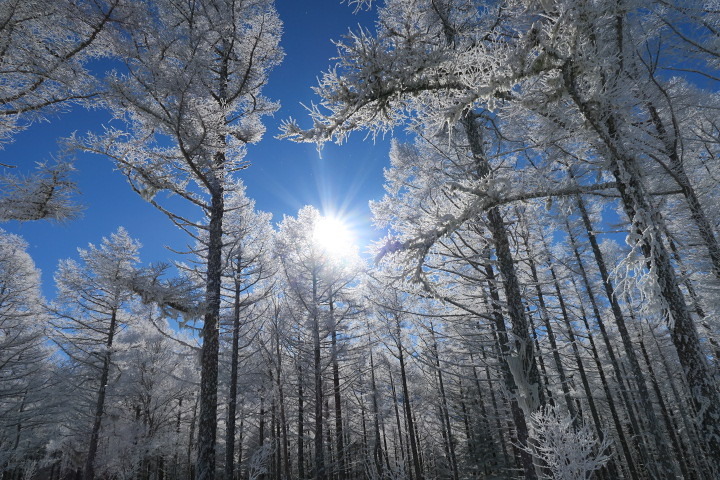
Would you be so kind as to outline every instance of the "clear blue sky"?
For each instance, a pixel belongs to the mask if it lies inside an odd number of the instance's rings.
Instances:
[[[352,222],[362,247],[380,235],[372,230],[368,201],[382,197],[382,168],[388,164],[389,138],[374,142],[360,133],[342,146],[326,145],[320,158],[314,145],[300,144],[275,139],[281,121],[292,116],[303,126],[311,124],[301,103],[308,105],[317,99],[311,90],[321,73],[327,70],[337,52],[330,40],[337,39],[360,24],[371,26],[374,16],[371,12],[353,13],[353,8],[336,0],[277,0],[276,5],[284,25],[283,46],[286,56],[281,66],[272,72],[269,83],[264,92],[268,97],[280,101],[282,106],[273,118],[266,118],[267,134],[260,143],[249,148],[248,157],[253,166],[241,173],[249,197],[255,199],[257,208],[272,213],[274,223],[279,222],[284,214],[293,215],[304,205],[315,205],[321,212],[340,211]],[[172,256],[163,246],[182,250],[190,239],[163,215],[133,193],[122,175],[114,170],[110,160],[98,156],[80,155],[76,163],[77,171],[75,177],[80,190],[79,200],[85,207],[81,218],[62,224],[45,221],[2,224],[0,228],[23,236],[30,245],[30,253],[43,273],[44,291],[51,298],[54,294],[52,278],[59,259],[77,257],[77,248],[95,244],[121,226],[142,243],[141,258],[146,263],[169,260]],[[56,140],[74,131],[81,133],[98,128],[108,119],[103,111],[76,110],[32,127],[16,137],[15,142],[0,152],[0,162],[18,166],[19,171],[30,171],[35,162],[49,158],[57,149]]]

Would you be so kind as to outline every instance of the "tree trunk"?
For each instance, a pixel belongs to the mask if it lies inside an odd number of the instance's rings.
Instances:
[[[370,352],[371,380],[372,400],[372,408],[374,432],[373,459],[378,473],[382,478],[383,468],[383,453],[380,434],[379,419],[378,396],[376,382],[374,360],[372,350]]]
[[[320,332],[317,285],[318,282],[316,270],[314,268],[312,280],[313,308],[312,317],[313,352],[315,407],[315,416],[314,420],[315,428],[314,436],[315,458],[315,467],[314,478],[317,480],[326,480],[323,437],[323,394]]]
[[[503,219],[498,208],[494,207],[487,211],[488,222],[502,279],[513,336],[513,351],[511,356],[504,357],[504,361],[514,363],[510,368],[515,385],[512,390],[518,396],[523,415],[514,414],[518,440],[520,447],[522,464],[526,480],[535,480],[537,476],[532,457],[526,450],[528,435],[525,417],[541,406],[541,388],[539,374],[533,351],[533,346],[524,312],[522,297],[508,238]],[[467,112],[461,119],[475,162],[477,178],[487,178],[490,174],[490,168],[485,156],[480,127],[473,118],[472,112]]]
[[[654,105],[649,104],[648,109],[654,124],[665,149],[665,153],[670,161],[669,172],[680,188],[690,210],[690,217],[697,227],[700,238],[707,248],[709,257],[711,261],[711,268],[716,280],[720,281],[720,246],[714,232],[712,225],[705,212],[690,181],[678,152],[678,140],[676,134],[670,134]]]
[[[455,442],[452,433],[452,426],[450,422],[447,399],[444,384],[440,362],[437,341],[433,325],[431,321],[430,326],[430,330],[432,342],[432,348],[438,380],[439,390],[441,402],[441,418],[443,429],[446,433],[444,436],[446,440],[446,450],[453,477],[453,480],[458,480],[459,476],[458,469],[457,460],[455,452]]]
[[[579,305],[584,326],[590,344],[593,357],[609,407],[614,426],[618,436],[623,454],[631,477],[635,480],[639,478],[637,472],[636,466],[630,450],[628,441],[619,416],[604,370],[595,342],[593,333],[588,321],[582,300],[580,300]],[[570,234],[570,244],[573,249],[585,287],[593,309],[594,314],[597,322],[602,322],[599,316],[600,314],[583,264],[573,237],[571,231],[567,230]],[[579,292],[573,278],[571,277],[572,282],[579,299],[580,297]],[[622,384],[618,388],[623,389]]]
[[[411,453],[414,476],[414,480],[422,480],[423,476],[416,439],[415,426],[412,413],[406,370],[404,351],[400,338],[401,333],[399,320],[397,320],[396,329],[398,353],[398,357],[400,364],[401,384],[403,395],[403,401],[406,418],[407,430]]]
[[[660,296],[665,304],[671,336],[690,387],[695,408],[701,415],[699,421],[703,428],[703,433],[710,447],[710,451],[716,471],[720,463],[720,399],[716,384],[699,341],[699,337],[679,286],[676,274],[659,230],[659,214],[647,199],[635,161],[624,153],[618,141],[618,121],[612,113],[603,116],[604,120],[598,121],[592,109],[581,99],[576,88],[572,63],[568,62],[563,69],[564,83],[580,111],[607,148],[611,171],[615,179],[625,212],[632,225],[631,229],[636,239],[634,247],[639,248],[647,261],[650,272],[657,284]],[[668,459],[668,452],[659,436],[655,433],[660,452],[658,461],[664,470],[663,474],[671,474],[672,469]],[[655,431],[656,427],[650,418],[650,427]]]
[[[523,411],[520,407],[517,398],[513,393],[515,389],[515,382],[507,358],[510,354],[510,347],[504,319],[502,315],[502,311],[499,293],[495,285],[495,275],[492,267],[488,262],[485,266],[485,272],[487,280],[493,319],[494,332],[500,366],[506,390],[509,397],[510,410],[515,428],[510,428],[511,440],[516,456],[521,461],[526,479],[536,477],[528,477],[527,464],[533,465],[533,458],[526,449],[519,448],[521,438],[527,439],[528,431]],[[491,394],[495,403],[494,393],[491,389]],[[483,357],[487,354],[483,348]],[[535,475],[534,469],[531,474]],[[513,430],[515,434],[513,439]]]
[[[691,474],[686,463],[686,458],[688,458],[688,454],[686,446],[676,434],[678,430],[673,423],[658,384],[652,364],[643,340],[640,340],[639,343],[644,361],[649,373],[650,382],[653,388],[655,395],[658,400],[665,425],[673,447],[673,451],[678,452],[678,459],[683,477],[688,479],[692,478]]]
[[[279,408],[281,435],[283,463],[282,466],[285,480],[291,479],[291,473],[289,453],[289,442],[284,390],[283,387],[284,383],[282,379],[282,358],[281,354],[279,333],[276,327],[275,334],[275,350],[277,366],[276,375],[276,387],[278,391],[279,401]]]
[[[298,365],[297,367],[298,373],[298,435],[297,452],[298,474],[298,478],[301,480],[305,479],[304,448],[304,395],[303,388],[302,367],[298,358]]]
[[[195,480],[195,466],[193,463],[191,458],[194,441],[197,418],[197,411],[199,403],[199,397],[196,397],[196,400],[194,404],[192,417],[191,419],[189,435],[187,451],[187,460],[189,471],[188,473],[190,480]]]
[[[549,266],[555,289],[555,295],[558,300],[561,311],[561,316],[565,325],[567,334],[577,366],[590,408],[594,423],[600,436],[602,436],[601,425],[590,387],[588,381],[576,341],[573,327],[570,320],[564,298],[561,292],[560,286],[553,266]]]
[[[537,358],[542,380],[545,386],[544,393],[547,399],[547,401],[550,405],[554,405],[554,401],[551,389],[550,390],[549,378],[543,357],[543,352],[538,339],[537,330],[534,322],[532,313],[528,308],[527,315],[534,342]]]
[[[103,367],[102,365],[100,384],[97,396],[95,412],[89,445],[89,448],[84,470],[84,480],[94,480],[95,476],[94,467],[94,463],[97,452],[100,431],[102,419],[104,412],[104,407],[111,360],[112,348],[117,321],[117,309],[113,308],[111,312],[110,324],[105,346],[106,350],[103,356]]]
[[[333,385],[335,417],[335,427],[336,447],[338,463],[338,480],[345,480],[346,476],[345,455],[345,451],[343,434],[342,415],[339,369],[338,357],[336,325],[334,315],[334,304],[332,294],[329,300],[331,333],[331,352],[333,360],[332,366],[333,372]]]
[[[684,429],[689,440],[693,446],[693,451],[690,457],[696,465],[696,470],[700,478],[708,480],[715,480],[707,453],[707,445],[699,435],[698,426],[692,417],[696,414],[689,408],[678,408],[678,412],[682,418]],[[652,336],[658,352],[658,356],[663,366],[666,382],[670,387],[676,405],[680,406],[686,404],[688,400],[687,396],[682,395],[678,389],[674,378],[674,374],[670,367],[652,328],[648,330]]]
[[[389,372],[389,376],[393,401],[394,410],[398,434],[398,441],[400,449],[400,456],[398,459],[397,450],[395,455],[396,459],[396,464],[403,465],[403,469],[408,466],[408,472],[411,477],[412,467],[408,464],[407,465],[406,459],[409,455],[406,457],[403,439],[403,430],[399,412],[397,395],[392,373],[393,372]]]
[[[237,397],[238,374],[239,352],[240,308],[240,304],[241,282],[235,278],[232,342],[230,364],[231,362],[230,382],[228,400],[228,408],[226,432],[225,475],[225,480],[233,480],[235,468],[235,435],[236,419]],[[237,260],[239,265],[241,258],[238,256]]]
[[[217,416],[218,357],[219,351],[219,332],[218,328],[221,294],[222,254],[222,237],[224,206],[223,189],[218,180],[215,191],[211,192],[211,202],[209,214],[206,284],[206,309],[202,331],[200,405],[197,468],[197,480],[215,480]]]
[[[540,309],[540,316],[546,329],[546,333],[551,346],[551,350],[560,381],[561,387],[567,407],[571,417],[577,418],[577,412],[574,402],[570,393],[569,381],[565,373],[556,339],[542,291],[535,263],[533,260],[528,238],[530,234],[527,232],[523,239],[528,258],[527,260],[530,267],[531,274],[537,296]]]

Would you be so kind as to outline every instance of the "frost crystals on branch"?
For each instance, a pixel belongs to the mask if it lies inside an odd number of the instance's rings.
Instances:
[[[607,454],[611,441],[604,435],[605,441],[598,442],[589,425],[583,424],[576,428],[573,418],[563,412],[556,406],[546,406],[530,415],[530,429],[528,450],[538,462],[538,467],[546,467],[552,473],[541,478],[560,480],[574,480],[591,478],[593,472],[600,469],[610,458]]]

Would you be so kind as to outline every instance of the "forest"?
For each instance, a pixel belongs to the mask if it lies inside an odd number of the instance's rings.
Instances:
[[[45,298],[39,272],[23,236],[0,229],[0,468],[2,480],[41,479],[239,480],[682,479],[720,479],[720,6],[719,0],[348,0],[345,8],[374,11],[377,20],[337,40],[337,56],[313,88],[316,99],[305,118],[284,120],[281,131],[267,131],[263,122],[279,108],[262,90],[283,58],[283,23],[272,0],[0,0],[0,151],[40,121],[59,122],[68,107],[101,110],[112,115],[113,125],[62,139],[65,154],[23,176],[4,157],[0,162],[0,222],[72,222],[78,210],[73,152],[91,153],[113,164],[134,191],[184,233],[191,248],[172,261],[143,258],[140,243],[120,225],[44,276],[57,290],[55,298]],[[248,196],[243,178],[249,150],[268,136],[317,145],[346,142],[350,135],[372,138],[400,131],[391,144],[383,197],[370,202],[374,223],[386,233],[367,256],[344,244],[341,228],[310,205],[276,222]]]

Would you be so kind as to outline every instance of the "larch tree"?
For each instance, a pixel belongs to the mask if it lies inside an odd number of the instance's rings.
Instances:
[[[677,125],[685,116],[685,93],[691,90],[714,99],[716,94],[699,86],[677,88],[682,81],[666,79],[665,72],[673,67],[662,54],[668,49],[662,36],[670,32],[707,67],[711,80],[716,78],[716,21],[710,8],[685,8],[675,2],[627,1],[587,2],[505,1],[482,6],[480,2],[397,0],[380,9],[377,35],[361,30],[339,44],[339,63],[315,89],[323,101],[311,111],[315,126],[303,131],[295,122],[286,123],[284,135],[300,141],[342,141],[350,132],[364,128],[378,134],[406,121],[433,133],[448,131],[457,124],[463,127],[471,154],[478,159],[479,178],[486,181],[473,186],[451,185],[449,191],[465,189],[478,197],[461,215],[452,214],[414,244],[421,251],[482,211],[495,218],[497,205],[532,196],[525,181],[550,180],[535,193],[539,198],[581,193],[615,187],[625,214],[630,221],[628,241],[634,248],[623,264],[636,272],[644,288],[643,295],[665,316],[711,452],[718,452],[718,389],[683,290],[675,260],[668,249],[663,216],[656,201],[658,172],[666,176],[660,186],[679,188],[710,271],[715,270],[716,233],[687,174],[683,132],[693,131]],[[516,168],[532,166],[526,174],[509,177],[488,175],[486,159],[490,153],[479,121],[492,125],[514,124],[512,131],[530,153],[521,163],[506,155]],[[513,257],[501,254],[508,238],[499,216],[488,224],[493,236],[515,336],[531,347],[526,325],[522,317],[522,305],[510,268]],[[572,163],[584,166],[588,175],[580,182],[568,181],[567,166],[559,165],[546,148],[561,145]],[[660,442],[659,467],[663,476],[672,470]],[[685,18],[687,29],[677,27],[669,18]],[[414,245],[407,241],[389,245],[389,251]],[[712,157],[716,145],[706,133],[707,149]]]
[[[610,1],[600,5],[560,3],[547,10],[545,6],[537,6],[537,13],[548,13],[547,21],[540,21],[530,28],[528,36],[536,35],[529,47],[535,48],[543,71],[526,76],[526,84],[541,77],[557,87],[558,100],[535,105],[530,101],[536,90],[530,87],[514,99],[536,111],[552,111],[554,118],[565,117],[580,140],[590,149],[589,154],[598,156],[606,162],[601,168],[615,180],[624,212],[631,223],[628,241],[634,249],[626,263],[643,272],[646,288],[644,294],[650,297],[667,320],[678,355],[693,393],[694,404],[712,452],[717,452],[720,435],[720,394],[702,346],[662,229],[663,216],[653,199],[653,170],[657,163],[668,165],[691,210],[691,216],[706,246],[712,265],[716,243],[714,235],[680,165],[677,131],[670,133],[673,105],[668,106],[661,93],[670,87],[641,66],[644,60],[638,52],[656,40],[648,37],[636,10],[656,7],[652,2],[629,3]]]
[[[513,335],[511,353],[505,358],[511,363],[515,386],[523,400],[524,412],[516,411],[516,421],[521,445],[526,441],[525,417],[540,405],[538,372],[510,244],[502,213],[483,193],[494,180],[490,158],[498,152],[488,150],[485,128],[493,120],[482,115],[484,108],[472,82],[473,70],[458,61],[461,53],[473,48],[484,49],[494,34],[502,35],[501,21],[495,22],[493,12],[504,18],[502,11],[492,7],[487,15],[481,17],[474,2],[430,1],[390,1],[380,10],[376,37],[365,31],[352,34],[339,47],[339,64],[325,75],[316,91],[323,101],[311,112],[315,127],[304,132],[293,120],[285,123],[283,135],[296,140],[321,143],[331,140],[341,142],[353,131],[365,129],[377,134],[405,123],[415,127],[415,133],[430,135],[445,131],[447,136],[457,125],[458,135],[464,137],[471,160],[466,176],[477,180],[470,188],[481,193],[457,215],[447,214],[439,222],[415,237],[394,246],[416,253],[416,276],[422,276],[421,262],[437,240],[484,213],[502,277],[502,285]],[[501,70],[500,60],[487,57],[478,69]],[[525,471],[528,478],[535,478],[535,469],[529,456],[523,450]],[[489,32],[484,38],[478,35],[484,26]]]
[[[103,135],[91,135],[83,141],[85,149],[109,156],[126,176],[132,188],[168,216],[178,226],[205,243],[206,253],[205,286],[197,474],[200,480],[214,478],[217,422],[218,332],[221,298],[224,199],[232,189],[232,177],[248,165],[245,156],[247,146],[260,140],[264,132],[261,117],[274,112],[278,105],[261,95],[270,70],[281,61],[283,54],[278,44],[282,27],[271,0],[215,0],[203,2],[178,0],[163,0],[142,5],[134,14],[134,20],[116,34],[114,49],[124,62],[125,70],[110,78],[104,103],[113,111],[116,127],[108,127]],[[196,220],[188,209],[170,206],[159,192],[177,195],[206,217]],[[195,235],[196,228],[205,231],[203,236]]]
[[[328,363],[323,356],[330,336],[331,362],[333,366],[333,391],[336,404],[336,433],[342,430],[342,418],[338,411],[340,407],[339,372],[337,362],[339,324],[354,307],[347,292],[352,283],[356,281],[361,269],[359,259],[353,255],[347,258],[337,258],[336,253],[325,248],[319,234],[332,234],[332,232],[322,232],[323,219],[316,208],[308,206],[300,210],[296,218],[286,216],[280,224],[275,244],[283,290],[288,302],[297,312],[294,316],[308,327],[311,336],[312,362],[314,397],[314,476],[320,480],[328,477],[328,463],[326,458],[324,408],[327,397],[324,390],[324,372]],[[343,437],[336,437],[339,459],[344,454]]]
[[[131,277],[138,261],[139,244],[122,228],[108,238],[104,238],[100,246],[90,244],[88,249],[79,249],[81,263],[71,260],[62,261],[55,276],[59,294],[51,307],[55,329],[53,340],[67,356],[90,376],[89,382],[97,388],[90,393],[91,424],[82,476],[87,480],[95,479],[95,460],[101,439],[101,429],[106,407],[107,388],[111,372],[115,338],[119,331],[132,320],[126,308],[134,295],[126,287],[127,279]],[[88,381],[81,378],[77,380],[80,385]]]
[[[75,182],[70,178],[72,167],[70,163],[61,161],[51,165],[39,164],[35,172],[25,175],[6,172],[0,173],[0,187],[2,191],[0,199],[0,222],[13,221],[24,221],[50,219],[61,221],[73,219],[77,215],[79,208],[72,197],[76,190]]]
[[[185,431],[183,421],[191,405],[190,400],[197,394],[198,374],[195,363],[195,351],[179,340],[183,340],[183,332],[174,332],[173,328],[156,307],[145,305],[133,305],[132,314],[134,318],[133,325],[119,332],[114,342],[115,348],[113,362],[118,372],[117,380],[109,385],[107,408],[106,432],[115,432],[104,437],[109,445],[98,453],[98,463],[103,466],[106,474],[118,477],[148,479],[172,472],[176,478],[181,476],[180,472],[187,471],[186,460],[179,455]]]
[[[45,345],[45,327],[46,313],[43,308],[44,300],[40,292],[40,273],[27,252],[27,243],[19,237],[0,230],[0,419],[0,468],[3,472],[15,470],[36,451],[42,450],[42,437],[48,433],[45,428],[50,421],[47,415],[47,403],[41,400],[53,385],[48,380],[50,368],[49,358],[51,351]]]
[[[274,266],[270,261],[273,247],[273,231],[270,222],[271,214],[255,210],[255,202],[246,196],[244,184],[237,182],[226,202],[227,212],[225,216],[223,260],[223,289],[227,312],[224,316],[225,328],[230,331],[230,373],[227,403],[227,416],[225,446],[225,478],[230,479],[234,478],[235,466],[235,446],[238,384],[241,350],[240,342],[244,337],[254,337],[248,330],[259,328],[248,319],[252,317],[258,317],[256,310],[262,310],[261,306],[253,311],[252,307],[270,295],[273,284]]]
[[[34,123],[46,120],[79,104],[86,108],[94,106],[102,87],[98,79],[99,74],[90,70],[87,64],[93,60],[112,55],[106,37],[111,25],[125,18],[127,0],[72,1],[68,0],[38,0],[33,2],[9,0],[0,3],[0,128],[0,152],[19,133]],[[17,166],[0,162],[0,184],[4,193],[0,197],[0,221],[50,219],[61,220],[72,218],[77,212],[77,207],[69,199],[75,191],[74,183],[69,180],[71,162],[64,160],[52,164],[40,163],[37,172],[30,174],[14,174],[9,170]]]
[[[124,19],[126,0],[73,1],[67,0],[38,0],[32,2],[10,0],[0,3],[0,77],[3,88],[0,94],[0,148],[13,140],[14,135],[36,122],[69,108],[70,104],[77,102],[88,107],[102,88],[96,78],[88,68],[87,63],[93,59],[109,55],[106,33],[110,24]]]

